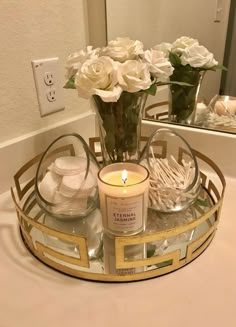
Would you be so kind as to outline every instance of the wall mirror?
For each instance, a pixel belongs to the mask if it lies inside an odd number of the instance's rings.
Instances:
[[[215,72],[207,71],[202,81],[199,94],[195,118],[189,123],[193,127],[212,129],[224,132],[236,133],[236,65],[234,61],[236,50],[236,0],[178,0],[174,1],[168,0],[150,0],[145,2],[141,0],[100,0],[95,3],[88,0],[89,23],[92,22],[90,33],[90,40],[92,44],[97,45],[120,36],[128,36],[133,39],[137,39],[143,42],[146,50],[162,42],[167,42],[171,43],[181,36],[188,36],[196,39],[211,52],[219,63],[225,65],[228,69],[227,73],[220,70]],[[170,96],[169,87],[159,87],[156,97],[148,96],[144,119],[156,120],[167,123],[171,122],[168,113],[170,105]],[[219,94],[227,96],[222,98],[217,98],[216,106],[209,106],[214,96]],[[101,39],[101,28],[103,28],[103,36]],[[100,40],[96,42],[99,34]],[[182,124],[186,122],[174,122]]]

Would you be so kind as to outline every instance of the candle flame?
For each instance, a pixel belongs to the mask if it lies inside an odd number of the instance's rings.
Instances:
[[[122,180],[125,185],[127,181],[128,174],[127,170],[123,170],[122,173]]]
[[[224,102],[227,103],[229,100],[229,96],[225,96]]]

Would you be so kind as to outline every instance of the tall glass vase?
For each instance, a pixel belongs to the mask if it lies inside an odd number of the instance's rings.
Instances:
[[[117,102],[103,102],[101,98],[95,95],[94,97],[99,126],[100,135],[103,160],[105,165],[116,162],[124,162],[122,161],[136,162],[139,160],[140,150],[140,140],[142,116],[143,111],[147,98],[147,94],[143,92],[130,93],[126,92],[122,92],[121,96]]]
[[[187,124],[194,124],[195,115],[197,104],[198,96],[202,80],[204,76],[205,71],[200,71],[191,67],[185,66],[176,67],[170,79],[171,81],[184,82],[194,86],[183,86],[176,84],[170,84],[169,107],[169,121],[178,123]]]

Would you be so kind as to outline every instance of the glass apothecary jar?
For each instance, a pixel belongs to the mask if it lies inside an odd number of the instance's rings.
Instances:
[[[166,129],[159,129],[151,135],[145,147],[141,157],[140,163],[148,169],[150,174],[149,197],[149,208],[167,213],[176,212],[183,210],[190,206],[196,199],[200,190],[200,177],[197,160],[191,148],[184,138],[172,130]]]
[[[44,153],[39,163],[36,174],[35,185],[35,192],[38,203],[45,212],[58,219],[73,219],[86,216],[98,207],[97,175],[99,167],[95,157],[82,137],[77,134],[67,134],[59,137],[50,144]]]

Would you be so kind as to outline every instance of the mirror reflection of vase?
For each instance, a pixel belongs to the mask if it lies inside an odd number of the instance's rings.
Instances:
[[[187,83],[193,86],[184,86],[176,84],[171,84],[169,88],[170,88],[169,97],[169,112],[168,116],[170,122],[172,122],[190,125],[190,124],[194,124],[197,104],[198,96],[203,78],[205,74],[205,71],[200,71],[200,70],[185,66],[182,66],[175,69],[171,77],[170,76],[171,81],[175,81]]]

